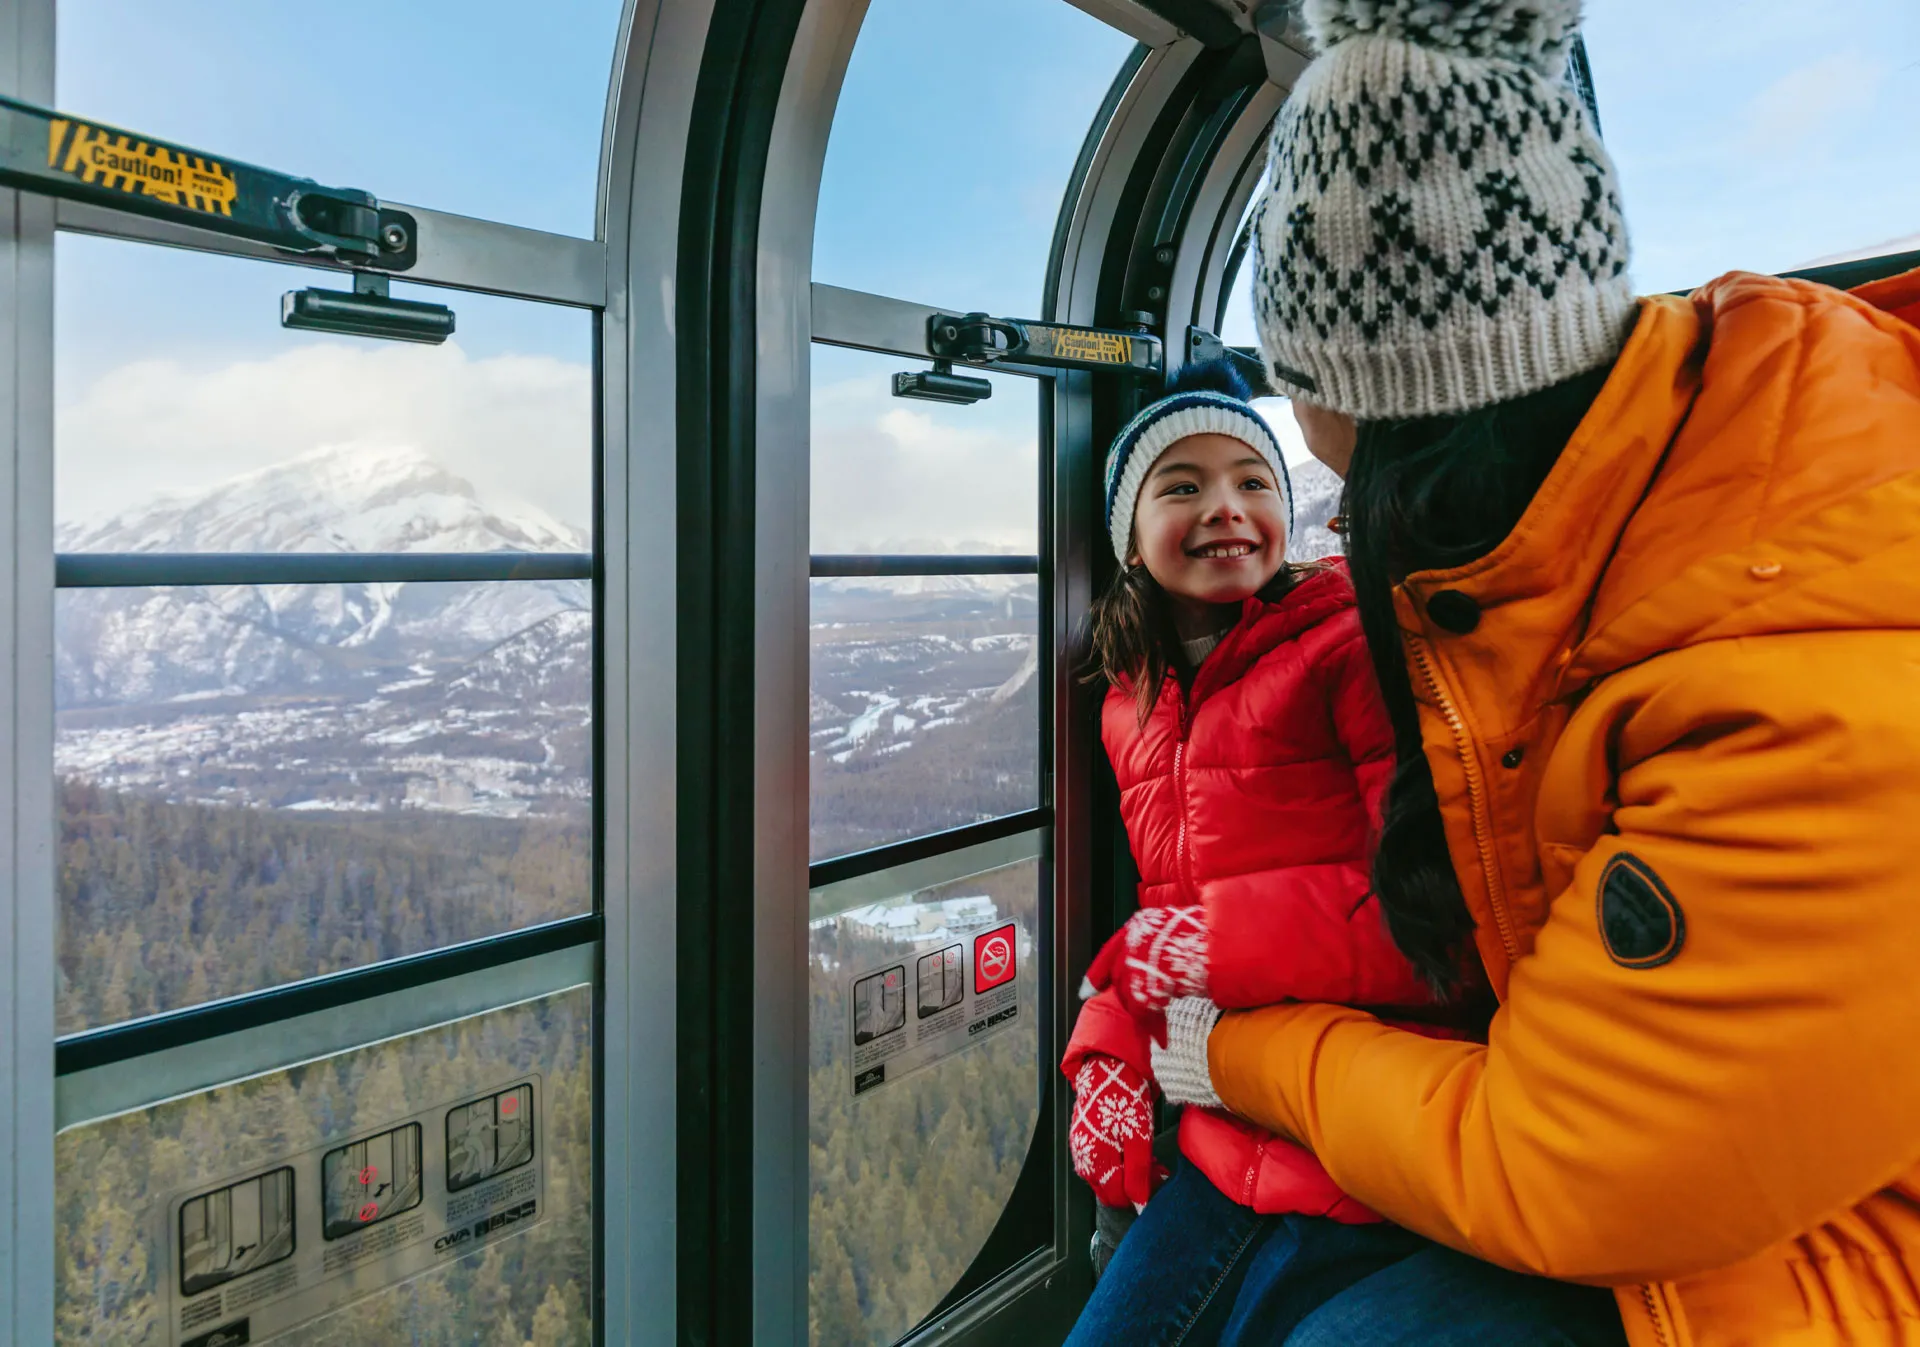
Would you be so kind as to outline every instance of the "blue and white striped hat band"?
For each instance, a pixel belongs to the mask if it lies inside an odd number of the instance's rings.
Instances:
[[[1279,444],[1270,427],[1249,405],[1246,384],[1225,360],[1186,366],[1169,382],[1170,393],[1138,413],[1118,435],[1108,455],[1105,474],[1105,519],[1116,558],[1126,565],[1138,496],[1155,462],[1176,442],[1193,435],[1220,434],[1250,445],[1272,469],[1285,505],[1289,535],[1294,525],[1291,486]]]

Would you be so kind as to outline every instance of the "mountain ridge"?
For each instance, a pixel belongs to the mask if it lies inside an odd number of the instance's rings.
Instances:
[[[507,584],[416,584],[381,583],[77,590],[64,592],[57,610],[56,695],[61,707],[167,701],[188,697],[336,686],[424,663],[432,668],[475,655],[562,612],[588,608],[591,594],[585,581],[542,581]],[[420,450],[408,447],[346,446],[319,450],[224,480],[202,491],[162,497],[93,524],[69,524],[56,536],[64,551],[220,553],[580,551],[588,546],[586,535],[527,505],[489,506],[470,482]]]

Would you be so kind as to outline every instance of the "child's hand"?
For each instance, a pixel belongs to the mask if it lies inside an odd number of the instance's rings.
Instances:
[[[1106,1206],[1143,1206],[1166,1173],[1152,1158],[1154,1087],[1139,1071],[1107,1053],[1088,1054],[1074,1080],[1075,1101],[1070,1124],[1070,1155],[1075,1172],[1093,1188],[1097,1200]]]
[[[1163,1010],[1171,1000],[1208,994],[1208,931],[1204,906],[1147,908],[1135,913],[1096,955],[1088,970],[1087,981],[1095,991],[1111,984],[1122,1003],[1150,1031],[1157,1042],[1165,1043]]]

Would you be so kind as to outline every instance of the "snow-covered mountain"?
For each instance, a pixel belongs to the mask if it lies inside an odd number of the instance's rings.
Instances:
[[[590,600],[584,581],[500,584],[365,584],[68,591],[60,598],[56,688],[62,707],[153,702],[187,697],[333,686],[403,667],[471,656],[562,612],[583,610]],[[371,552],[582,551],[588,544],[584,535],[528,506],[484,503],[474,486],[419,450],[352,447],[318,451],[228,480],[202,492],[160,499],[100,523],[67,525],[56,535],[59,550],[78,552]]]
[[[1288,556],[1296,560],[1309,560],[1341,554],[1341,539],[1327,528],[1326,524],[1338,514],[1343,483],[1332,471],[1317,461],[1289,465],[1289,477],[1294,499],[1295,531],[1289,542]]]
[[[578,551],[587,546],[584,534],[523,503],[506,506],[484,504],[474,486],[419,448],[354,446],[324,448],[235,477],[201,492],[160,498],[101,522],[66,524],[55,536],[58,550],[95,552]]]
[[[503,817],[583,817],[591,778],[592,619],[588,584],[577,582],[277,585],[63,591],[56,613],[57,769],[97,784],[193,802],[350,812],[417,808]],[[188,494],[155,501],[107,521],[61,529],[61,550],[103,552],[468,552],[585,550],[586,536],[528,507],[487,502],[470,483],[420,451],[353,448],[312,453]]]

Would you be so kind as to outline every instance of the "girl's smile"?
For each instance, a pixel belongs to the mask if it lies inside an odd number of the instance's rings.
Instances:
[[[1233,560],[1247,557],[1260,550],[1261,544],[1255,541],[1234,539],[1196,546],[1188,549],[1188,556],[1212,560]]]

